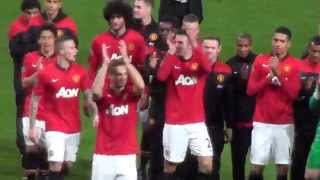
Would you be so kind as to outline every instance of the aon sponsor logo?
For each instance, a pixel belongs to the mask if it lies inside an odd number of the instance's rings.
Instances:
[[[107,114],[111,114],[111,116],[119,116],[128,114],[129,108],[129,106],[127,105],[116,106],[113,104],[112,103],[109,107],[109,108],[106,112]]]
[[[175,85],[189,86],[194,85],[197,83],[197,78],[192,76],[188,76],[180,75],[176,81],[175,80]]]
[[[122,58],[122,56],[117,54],[118,53],[114,53],[112,54],[110,59],[113,60],[118,60]],[[129,58],[131,62],[132,59],[132,56],[130,54]]]
[[[56,95],[56,98],[61,98],[59,97],[66,98],[70,98],[77,97],[79,92],[79,88],[73,88],[69,89],[64,87],[61,87],[59,91]]]

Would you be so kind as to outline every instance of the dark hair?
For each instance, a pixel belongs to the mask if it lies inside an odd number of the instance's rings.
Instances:
[[[166,22],[172,24],[172,28],[177,29],[178,27],[179,21],[178,23],[178,18],[173,16],[164,16],[159,20],[159,24],[161,22]]]
[[[25,10],[37,8],[37,9],[41,10],[41,6],[38,0],[23,0],[21,4],[21,8],[20,6],[21,11],[25,11]]]
[[[314,45],[319,46],[320,44],[320,36],[318,35],[314,36],[313,36],[310,41],[310,46],[311,44]]]
[[[125,22],[127,27],[132,25],[133,13],[132,7],[128,4],[120,0],[114,0],[110,2],[106,4],[106,5],[103,9],[103,15],[106,21],[110,22],[110,19],[114,16],[116,15],[121,16],[125,19]]]
[[[245,39],[249,41],[251,45],[252,41],[252,36],[248,33],[245,32],[237,34],[236,39],[236,41],[239,41],[241,39]]]
[[[288,40],[291,40],[292,36],[292,34],[289,28],[288,28],[284,26],[281,26],[277,28],[276,29],[274,32],[274,33],[278,33],[285,34],[287,36]]]
[[[115,75],[115,68],[119,66],[125,66],[126,64],[124,60],[122,59],[124,58],[119,58],[121,59],[115,59],[110,61],[108,68],[108,73],[113,75],[114,73]]]
[[[216,36],[208,36],[202,39],[205,40],[216,40],[217,41],[219,45],[221,45],[221,41],[220,37]]]
[[[192,23],[196,23],[194,22],[199,23],[200,22],[198,16],[197,16],[194,14],[188,14],[184,16],[182,21],[185,22]]]
[[[39,37],[40,39],[40,34],[44,31],[49,31],[53,34],[56,39],[58,35],[58,31],[56,27],[53,23],[47,23],[43,25],[42,25],[39,31]]]

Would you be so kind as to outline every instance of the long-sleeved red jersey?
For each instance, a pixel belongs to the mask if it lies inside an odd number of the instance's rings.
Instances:
[[[158,80],[167,82],[167,87],[165,107],[165,122],[169,124],[186,124],[200,122],[204,122],[205,118],[203,100],[204,87],[207,73],[211,71],[209,61],[205,55],[201,52],[197,50],[193,50],[193,54],[190,60],[183,60],[176,56],[167,54],[165,58],[160,66],[158,73]]]
[[[259,55],[254,62],[252,70],[249,79],[247,90],[247,94],[251,96],[256,95],[256,103],[254,115],[253,119],[257,122],[267,123],[272,124],[293,124],[293,110],[292,105],[298,94],[300,87],[298,63],[297,59],[290,55],[280,60],[278,70],[278,78],[280,82],[280,85],[275,85],[270,82],[267,77],[271,70],[269,62],[272,57],[271,53],[264,55]]]

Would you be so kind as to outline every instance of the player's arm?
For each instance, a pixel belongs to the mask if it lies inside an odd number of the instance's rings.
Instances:
[[[108,47],[104,44],[103,44],[101,49],[103,58],[103,62],[100,68],[97,73],[95,78],[93,82],[92,89],[92,96],[94,100],[98,100],[102,98],[103,94],[103,88],[105,84],[105,78],[107,74],[108,68],[110,61],[110,59],[107,53],[107,49]]]
[[[253,96],[257,94],[257,93],[261,91],[268,85],[270,81],[268,76],[266,76],[259,71],[262,71],[260,66],[261,66],[260,62],[257,60],[255,60],[252,66],[251,73],[250,71],[249,78],[247,88],[247,93],[249,96]]]
[[[29,129],[30,139],[36,144],[38,142],[37,135],[37,131],[35,125],[36,116],[38,109],[39,102],[40,100],[40,96],[38,96],[33,93],[31,99],[30,117],[30,122],[29,120],[30,125],[29,123],[30,131]]]

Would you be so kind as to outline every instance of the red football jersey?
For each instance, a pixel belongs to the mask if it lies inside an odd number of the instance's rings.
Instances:
[[[293,109],[292,105],[294,101],[298,95],[300,87],[299,72],[299,65],[298,60],[290,55],[287,56],[279,62],[279,72],[278,76],[281,83],[281,85],[279,86],[271,84],[267,77],[268,74],[271,70],[268,64],[272,56],[269,54],[265,55],[259,55],[254,62],[248,83],[247,92],[248,95],[256,95],[256,103],[255,110],[253,118],[254,121],[258,122],[274,124],[289,124],[293,123]]]
[[[38,71],[38,65],[42,63],[43,68],[50,64],[55,62],[56,60],[56,56],[54,55],[50,57],[45,57],[38,51],[34,51],[25,55],[24,58],[23,62],[22,79],[26,78],[32,75]],[[23,116],[25,117],[29,117],[30,115],[31,99],[33,86],[28,88],[24,89],[25,95],[24,103]],[[38,109],[36,117],[38,120],[45,120],[44,106],[44,102],[42,98],[41,97],[38,107]]]
[[[75,22],[71,17],[68,16],[56,22],[54,22],[55,26],[59,29],[67,29],[71,30],[74,34],[75,35],[79,34],[78,33],[78,31],[77,26]]]
[[[44,99],[45,103],[46,125],[47,131],[58,131],[66,133],[75,133],[81,131],[80,113],[79,100],[80,90],[84,91],[89,89],[89,85],[86,71],[83,67],[77,64],[73,64],[67,69],[63,69],[56,63],[52,63],[46,67],[39,73],[38,78],[38,83],[35,88],[34,93]]]
[[[158,72],[158,79],[161,81],[166,81],[167,83],[166,104],[165,109],[166,123],[171,124],[185,124],[199,122],[204,122],[205,119],[203,103],[203,99],[204,87],[207,73],[209,73],[211,69],[209,61],[206,56],[200,51],[193,49],[193,56],[188,60],[183,60],[178,57],[174,55],[167,55],[163,61]]]
[[[125,34],[120,37],[116,37],[110,32],[105,32],[95,37],[93,41],[91,46],[91,50],[89,58],[89,75],[91,80],[93,81],[95,77],[96,73],[102,62],[102,55],[101,51],[102,45],[104,42],[108,47],[108,53],[111,59],[119,57],[119,41],[124,40],[127,46],[129,57],[131,55],[132,63],[140,72],[143,70],[144,62],[146,58],[146,45],[143,37],[137,32],[132,30],[128,30]]]
[[[137,104],[139,100],[139,96],[137,96],[132,92],[132,88],[127,87],[120,95],[116,95],[106,84],[103,96],[97,103],[99,114],[99,123],[96,140],[96,148],[95,153],[98,154],[115,155],[119,155],[136,154],[139,150],[137,138]]]
[[[11,23],[8,34],[8,38],[10,39],[17,35],[17,34],[22,33],[28,31],[30,27],[35,26],[41,26],[43,24],[43,20],[41,16],[36,16],[30,19],[30,21],[26,21],[28,20],[22,15],[15,20]]]

